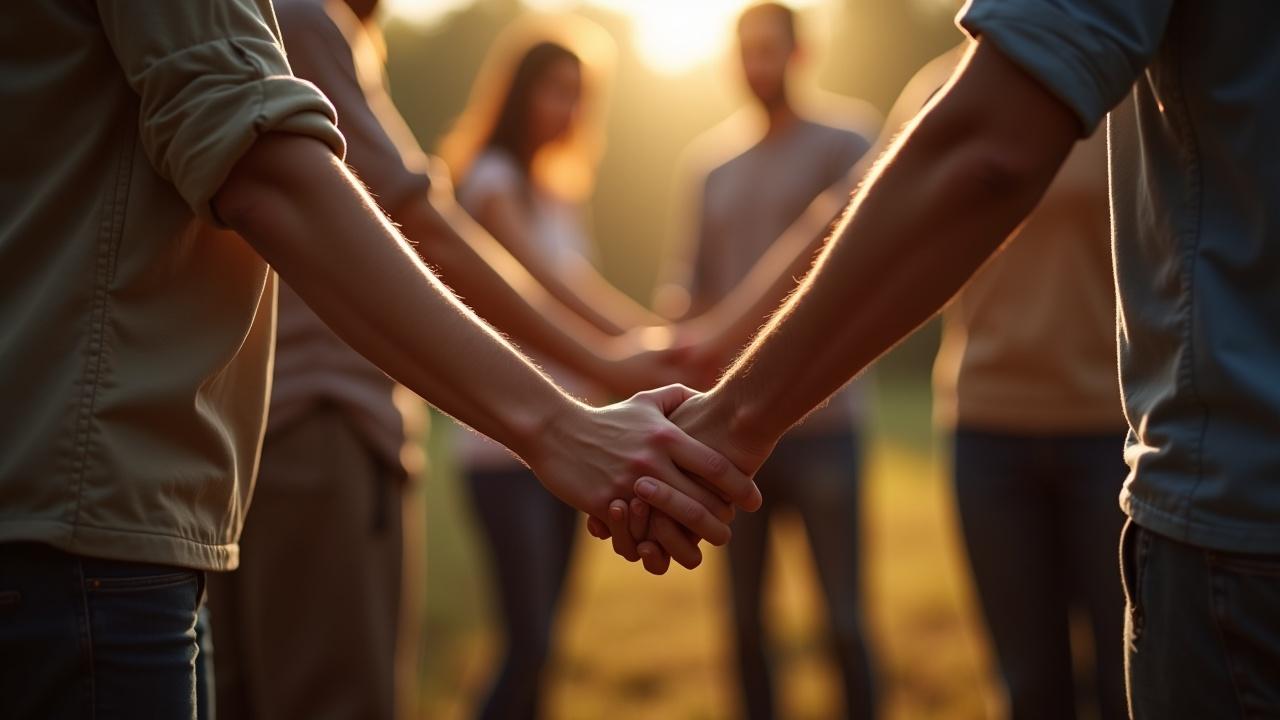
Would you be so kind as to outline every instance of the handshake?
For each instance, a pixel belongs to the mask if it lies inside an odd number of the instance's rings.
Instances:
[[[739,410],[725,392],[700,393],[674,381],[706,389],[729,357],[699,330],[695,319],[679,329],[657,326],[636,329],[615,337],[609,350],[611,389],[620,392],[663,385],[660,389],[642,391],[622,402],[597,409],[578,402],[552,416],[533,433],[525,449],[516,449],[550,492],[566,503],[588,514],[588,529],[595,538],[611,539],[615,552],[632,562],[641,560],[649,573],[664,574],[672,558],[690,570],[701,564],[700,540],[723,546],[730,539],[735,507],[754,512],[763,500],[751,477],[771,451],[775,441],[756,441],[737,435]]]

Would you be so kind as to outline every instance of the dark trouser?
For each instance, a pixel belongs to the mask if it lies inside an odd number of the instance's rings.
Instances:
[[[577,513],[546,491],[531,472],[523,468],[471,472],[469,482],[475,511],[489,548],[506,640],[506,651],[479,716],[487,720],[530,719],[538,715],[542,674],[550,652],[552,631],[559,599],[569,565],[577,522]]]
[[[1130,522],[1126,526],[1120,552],[1127,599],[1126,657],[1132,717],[1141,720],[1280,718],[1280,556],[1246,555],[1207,550],[1171,540]]]
[[[817,434],[793,434],[784,438],[755,476],[766,504],[756,513],[739,513],[734,522],[729,552],[737,653],[745,712],[752,720],[774,717],[773,696],[762,621],[762,588],[767,556],[769,523],[775,512],[788,507],[798,511],[803,521],[826,599],[835,654],[845,694],[847,713],[849,717],[866,718],[874,716],[875,696],[870,661],[862,629],[859,565],[859,494],[857,441],[848,431]]]
[[[1069,617],[1071,609],[1083,610],[1091,624],[1095,650],[1095,675],[1100,716],[1105,719],[1125,717],[1122,653],[1123,596],[1114,553],[1124,518],[1117,499],[1125,474],[1120,435],[1035,437],[962,430],[956,432],[954,472],[960,519],[979,598],[1014,718],[1045,720],[1076,717]]]
[[[7,720],[131,720],[137,718],[195,719],[197,703],[196,659],[198,655],[195,624],[204,589],[204,573],[177,567],[103,560],[71,555],[40,544],[0,544],[0,715]]]
[[[341,411],[328,407],[267,438],[263,451],[259,479],[240,542],[241,562],[238,571],[210,575],[210,602],[216,650],[217,710],[220,720],[274,720],[340,718],[371,720],[394,717],[396,644],[398,640],[402,554],[402,478],[373,454]]]

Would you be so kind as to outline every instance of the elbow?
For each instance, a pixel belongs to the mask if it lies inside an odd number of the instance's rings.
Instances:
[[[269,132],[257,140],[233,167],[211,202],[213,211],[221,222],[248,238],[257,237],[279,220],[282,213],[294,205],[290,200],[308,195],[302,185],[308,178],[319,174],[333,162],[331,153],[320,144],[310,139]]]
[[[1027,213],[1035,206],[1053,179],[1059,165],[1059,158],[1053,155],[1031,151],[1003,141],[999,138],[971,137],[954,144],[951,150],[938,156],[941,179],[948,192],[956,194],[957,200],[971,206],[997,206],[1016,207]]]

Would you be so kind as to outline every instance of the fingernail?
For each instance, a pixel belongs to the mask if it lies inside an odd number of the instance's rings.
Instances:
[[[648,499],[653,496],[657,489],[656,483],[652,480],[647,478],[643,478],[636,483],[635,490],[638,496]]]
[[[622,519],[624,514],[622,508],[616,505],[611,505],[609,508],[610,515],[613,520],[618,521]]]
[[[633,499],[631,503],[631,509],[632,513],[640,517],[647,515],[648,509],[648,505],[640,499]]]

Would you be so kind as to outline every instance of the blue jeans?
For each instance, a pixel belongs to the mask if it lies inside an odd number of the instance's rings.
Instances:
[[[1126,717],[1122,658],[1123,596],[1115,552],[1124,518],[1118,506],[1118,495],[1126,473],[1122,455],[1123,439],[1119,434],[1088,436],[1025,436],[960,429],[955,435],[955,491],[962,529],[981,607],[993,644],[1012,717],[1042,720],[1076,717],[1076,691],[1069,631],[1070,611],[1081,611],[1090,620],[1094,649],[1094,688],[1100,717],[1107,720]]]
[[[8,720],[50,720],[164,718],[195,720],[197,712],[197,653],[196,618],[204,590],[204,573],[183,568],[89,558],[68,554],[40,544],[0,543],[0,713]]]
[[[828,609],[831,632],[828,640],[834,652],[846,702],[845,717],[866,718],[875,716],[876,697],[872,669],[863,630],[859,565],[858,440],[849,432],[808,432],[787,434],[755,476],[766,502],[756,513],[739,513],[733,524],[733,538],[728,546],[737,656],[745,715],[752,720],[774,717],[773,694],[762,617],[762,588],[766,565],[769,525],[776,512],[790,508],[797,511],[804,523]]]
[[[1129,522],[1125,527],[1120,553],[1127,601],[1126,656],[1132,718],[1139,720],[1168,720],[1210,718],[1280,718],[1280,556],[1247,555],[1208,550],[1172,540]]]

